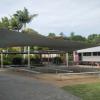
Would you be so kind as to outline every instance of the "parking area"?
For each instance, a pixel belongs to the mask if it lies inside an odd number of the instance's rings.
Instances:
[[[43,81],[28,77],[24,76],[20,74],[21,75],[15,74],[14,73],[8,74],[8,73],[4,71],[0,71],[0,100],[81,100],[78,97],[74,96],[71,94],[67,93],[61,89],[59,88],[55,85],[49,84],[51,83],[43,82]]]

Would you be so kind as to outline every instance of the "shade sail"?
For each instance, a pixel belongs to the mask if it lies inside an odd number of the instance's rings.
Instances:
[[[80,49],[85,48],[93,46],[92,45],[85,43],[77,42],[68,40],[52,39],[46,37],[42,35],[38,34],[38,32],[34,31],[31,33],[25,33],[13,31],[4,29],[0,29],[0,47],[2,48],[9,47],[24,46],[35,46],[48,47],[53,49],[62,50],[67,50],[67,51]]]

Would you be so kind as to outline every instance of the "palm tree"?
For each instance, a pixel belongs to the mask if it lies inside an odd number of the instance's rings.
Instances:
[[[31,22],[33,18],[37,16],[39,14],[34,14],[30,15],[27,9],[26,10],[25,6],[23,11],[21,10],[16,11],[16,13],[12,16],[18,17],[16,18],[20,21],[19,22],[23,24],[23,30],[27,29],[26,28],[26,24]],[[25,53],[27,48],[25,47],[24,47],[24,51]],[[24,58],[25,60],[25,55],[23,56]]]
[[[12,30],[17,30],[19,33],[20,28],[21,30],[23,25],[22,24],[22,23],[19,22],[18,17],[17,19],[14,15],[14,17],[11,17],[10,21],[10,25]]]
[[[25,29],[26,28],[26,24],[31,22],[33,18],[37,16],[37,14],[32,14],[31,16],[26,8],[25,7],[23,11],[21,10],[16,11],[16,14],[13,15],[18,18],[19,22],[23,24],[23,28]]]

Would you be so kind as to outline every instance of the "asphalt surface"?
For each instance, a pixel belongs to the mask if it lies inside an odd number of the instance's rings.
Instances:
[[[46,83],[33,79],[30,79],[32,78],[17,75],[9,74],[5,74],[4,72],[0,72],[0,100],[81,100],[75,96],[72,95],[68,93],[57,87],[50,84]]]

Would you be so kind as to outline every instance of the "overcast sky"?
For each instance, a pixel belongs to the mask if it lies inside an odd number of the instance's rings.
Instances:
[[[92,33],[96,33],[100,34],[100,0],[0,0],[0,17],[6,16],[10,16],[11,15],[17,10],[23,9],[25,7],[28,9],[31,14],[35,13],[39,14],[38,17],[33,20],[28,26],[36,30],[40,33],[46,35],[51,32],[53,32],[57,34],[61,33],[59,32],[64,32],[65,35],[69,35],[71,32],[75,32],[76,34],[80,34],[86,36]]]

